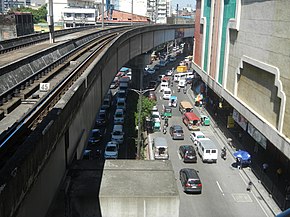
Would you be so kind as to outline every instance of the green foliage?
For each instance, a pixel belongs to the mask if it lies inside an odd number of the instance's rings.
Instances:
[[[151,111],[154,105],[156,105],[156,101],[152,100],[151,101],[148,97],[142,96],[142,104],[141,113],[140,124],[142,128],[145,119],[151,115]],[[137,110],[135,113],[135,125],[138,126],[138,115],[139,117],[138,109],[140,105],[140,101],[138,99]]]
[[[46,23],[47,13],[47,5],[45,4],[38,9],[34,9],[27,7],[23,7],[17,8],[10,10],[13,12],[28,12],[32,13],[33,17],[33,23]]]

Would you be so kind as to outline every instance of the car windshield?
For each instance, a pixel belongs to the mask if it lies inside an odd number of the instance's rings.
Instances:
[[[122,113],[117,113],[116,112],[115,117],[123,117]]]
[[[118,131],[114,131],[113,134],[114,135],[122,135],[122,132]]]
[[[105,119],[105,115],[106,114],[103,113],[99,114],[99,119]]]
[[[116,147],[114,146],[108,146],[106,149],[106,151],[111,152],[115,152],[116,151]]]
[[[101,135],[99,131],[96,131],[92,133],[92,137],[95,138],[99,137]]]

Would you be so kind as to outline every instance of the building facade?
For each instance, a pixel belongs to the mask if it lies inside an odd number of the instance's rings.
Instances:
[[[232,114],[236,123],[242,130],[243,135],[253,138],[246,148],[252,153],[254,160],[259,158],[270,163],[272,172],[277,172],[273,178],[270,173],[266,176],[271,180],[271,186],[268,187],[281,208],[289,207],[289,203],[285,198],[285,190],[290,184],[290,139],[290,75],[289,71],[290,57],[290,31],[288,27],[290,23],[290,0],[270,0],[266,1],[252,0],[243,1],[239,0],[213,0],[209,1],[197,0],[195,28],[194,57],[194,69],[201,77],[207,87],[219,97],[219,103],[227,102],[232,108]],[[283,171],[282,175],[278,171]]]

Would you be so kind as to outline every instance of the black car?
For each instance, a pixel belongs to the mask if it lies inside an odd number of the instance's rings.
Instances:
[[[202,184],[197,171],[194,169],[188,168],[184,168],[180,170],[179,175],[180,173],[180,178],[181,184],[184,190],[184,192],[189,193],[201,193],[202,191]]]
[[[108,117],[107,114],[106,110],[101,109],[99,112],[95,122],[95,127],[104,126],[107,122]]]
[[[183,145],[179,147],[179,151],[180,155],[183,159],[184,162],[195,163],[197,162],[197,155],[195,150],[193,146],[191,145]]]
[[[149,83],[147,87],[147,89],[152,89],[156,90],[156,89],[158,85],[159,84],[155,81],[151,80],[150,82],[149,80]]]
[[[98,143],[103,139],[104,131],[103,129],[92,129],[88,142],[89,145],[93,145]]]

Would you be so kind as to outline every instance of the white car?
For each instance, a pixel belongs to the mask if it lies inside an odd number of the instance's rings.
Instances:
[[[190,135],[190,138],[193,142],[196,146],[198,144],[196,143],[200,140],[199,139],[207,138],[206,137],[201,131],[194,131],[196,132],[192,132]]]
[[[161,117],[159,112],[157,111],[153,111],[151,115],[152,120],[155,122],[161,122]]]
[[[124,140],[124,138],[123,125],[114,125],[113,130],[111,134],[111,139],[112,141],[116,141],[117,143],[122,144]]]
[[[116,109],[114,116],[114,124],[124,124],[124,110],[122,109]]]
[[[166,72],[166,76],[172,76],[173,72],[172,70],[167,70]]]
[[[171,92],[172,93],[170,88],[164,88],[163,93],[163,97],[162,98],[166,100],[169,100],[171,96]]]
[[[118,143],[114,141],[111,141],[107,143],[104,154],[104,158],[107,159],[117,159],[118,157],[118,151],[119,147]]]

